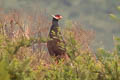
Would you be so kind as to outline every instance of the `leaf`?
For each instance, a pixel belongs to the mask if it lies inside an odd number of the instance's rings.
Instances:
[[[120,6],[118,6],[117,9],[120,10]]]
[[[117,19],[117,16],[113,14],[109,14],[111,18],[116,19]]]
[[[0,63],[0,80],[10,80],[10,78],[8,77],[10,77],[6,68],[7,64],[6,66],[7,61],[6,63],[3,59]]]

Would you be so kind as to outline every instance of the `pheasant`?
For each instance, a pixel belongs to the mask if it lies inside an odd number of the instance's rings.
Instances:
[[[54,57],[57,63],[60,61],[58,60],[64,59],[62,60],[67,60],[69,58],[66,52],[65,43],[65,41],[63,39],[60,28],[58,22],[59,20],[63,18],[61,15],[57,14],[58,15],[52,15],[53,19],[52,21],[52,25],[50,29],[49,36],[48,34],[49,39],[47,43],[48,51],[51,57]]]

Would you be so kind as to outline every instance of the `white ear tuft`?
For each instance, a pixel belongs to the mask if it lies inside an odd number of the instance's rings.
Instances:
[[[50,16],[54,17],[56,16],[52,15]]]

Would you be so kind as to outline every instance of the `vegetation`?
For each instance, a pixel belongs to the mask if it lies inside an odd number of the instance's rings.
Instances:
[[[27,15],[17,11],[13,11],[9,13],[0,12],[0,16],[0,67],[0,80],[120,80],[120,38],[116,37],[114,38],[115,42],[115,46],[114,51],[110,52],[101,48],[97,50],[96,54],[91,50],[90,45],[91,42],[94,38],[94,32],[89,30],[85,30],[80,27],[82,26],[75,22],[69,22],[71,21],[66,22],[65,29],[64,27],[63,34],[66,42],[66,46],[67,52],[70,56],[70,60],[63,62],[62,60],[57,64],[55,64],[54,59],[51,59],[51,58],[48,54],[46,47],[47,36],[50,25],[48,20],[46,16],[42,14],[40,16],[36,15],[36,17],[31,15]]]

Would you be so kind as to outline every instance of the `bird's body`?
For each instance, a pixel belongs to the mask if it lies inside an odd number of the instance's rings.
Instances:
[[[67,56],[66,52],[65,43],[62,37],[62,36],[58,22],[58,19],[53,18],[52,23],[52,24],[48,37],[49,35],[49,41],[48,39],[47,45],[50,56],[55,57],[57,61],[62,58],[63,59],[65,59]]]

